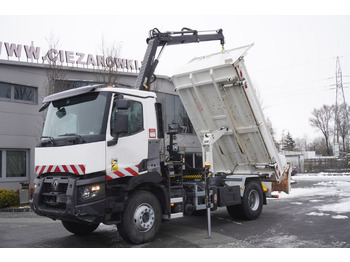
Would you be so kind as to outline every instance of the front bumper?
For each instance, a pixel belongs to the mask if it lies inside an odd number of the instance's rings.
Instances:
[[[36,187],[34,191],[33,198],[30,202],[32,210],[38,215],[60,220],[67,220],[76,222],[100,223],[105,221],[105,202],[106,197],[104,188],[105,178],[104,176],[99,176],[88,179],[73,175],[62,175],[58,176],[54,175],[50,175],[35,179]],[[95,196],[85,200],[81,200],[80,188],[97,184],[103,186],[103,190]]]

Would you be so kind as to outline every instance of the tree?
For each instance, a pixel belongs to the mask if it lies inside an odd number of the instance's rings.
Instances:
[[[117,70],[116,61],[115,59],[119,57],[121,52],[122,43],[120,42],[114,42],[108,47],[107,47],[104,39],[103,37],[101,43],[100,48],[101,53],[102,51],[102,57],[105,58],[106,64],[103,65],[102,68],[98,68],[96,71],[96,81],[107,85],[113,85],[117,83],[117,80],[119,76],[119,74]]]
[[[298,151],[307,151],[308,145],[308,140],[306,136],[302,137],[304,138],[296,138],[295,141],[295,150]]]
[[[49,95],[55,93],[66,90],[66,86],[62,85],[62,81],[58,81],[58,80],[62,80],[65,78],[66,72],[61,65],[57,64],[59,63],[58,58],[54,59],[48,59],[48,53],[44,59],[48,62],[48,66],[46,69],[47,80],[47,84],[45,88],[46,94],[44,95]],[[46,38],[47,41],[49,46],[49,50],[48,52],[49,54],[50,50],[58,50],[60,40],[52,33],[51,33],[49,37],[50,38]]]
[[[283,135],[282,142],[282,150],[290,151],[294,151],[295,149],[296,144],[295,141],[289,131],[288,131],[287,135]]]
[[[312,118],[310,118],[310,122],[311,126],[318,128],[322,133],[325,139],[325,140],[327,155],[332,155],[332,152],[330,144],[330,138],[332,130],[332,125],[334,113],[334,105],[330,106],[326,105],[324,105],[319,109],[314,109],[312,112]]]
[[[319,148],[320,140],[320,138],[318,137],[316,138],[314,138],[311,142],[307,143],[306,150],[307,151],[313,151],[317,152]]]

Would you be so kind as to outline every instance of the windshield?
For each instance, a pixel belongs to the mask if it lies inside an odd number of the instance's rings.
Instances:
[[[43,137],[53,139],[68,137],[80,137],[89,138],[99,135],[104,135],[106,131],[105,120],[105,113],[107,109],[107,94],[103,93],[94,92],[63,99],[50,103],[47,114],[43,130]]]

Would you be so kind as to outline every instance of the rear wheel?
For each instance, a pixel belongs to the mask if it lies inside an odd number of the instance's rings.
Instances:
[[[127,203],[124,211],[122,215],[121,223],[117,225],[119,233],[126,241],[138,244],[152,241],[156,235],[159,230],[161,223],[161,207],[157,198],[151,193],[147,191],[138,191],[132,195],[129,199]]]
[[[226,206],[226,208],[230,216],[235,219],[244,219],[243,214],[242,208],[242,204],[240,204],[236,205]]]
[[[95,229],[96,230],[99,225],[100,224],[88,224],[75,222],[67,221],[62,221],[62,223],[66,230],[67,230],[72,233],[79,235],[92,233]]]
[[[239,218],[249,220],[254,220],[258,218],[261,214],[263,206],[263,193],[262,188],[259,181],[253,180],[247,182],[241,204],[232,206],[227,206],[227,210],[231,217],[235,218]]]

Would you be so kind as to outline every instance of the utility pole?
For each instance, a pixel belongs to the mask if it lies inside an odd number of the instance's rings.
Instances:
[[[340,117],[340,110],[339,110],[344,103],[345,105],[345,98],[343,86],[342,81],[342,74],[339,57],[337,57],[336,60],[336,93],[335,114],[335,122],[334,143],[334,156],[339,156],[339,136],[340,120],[339,115]]]

